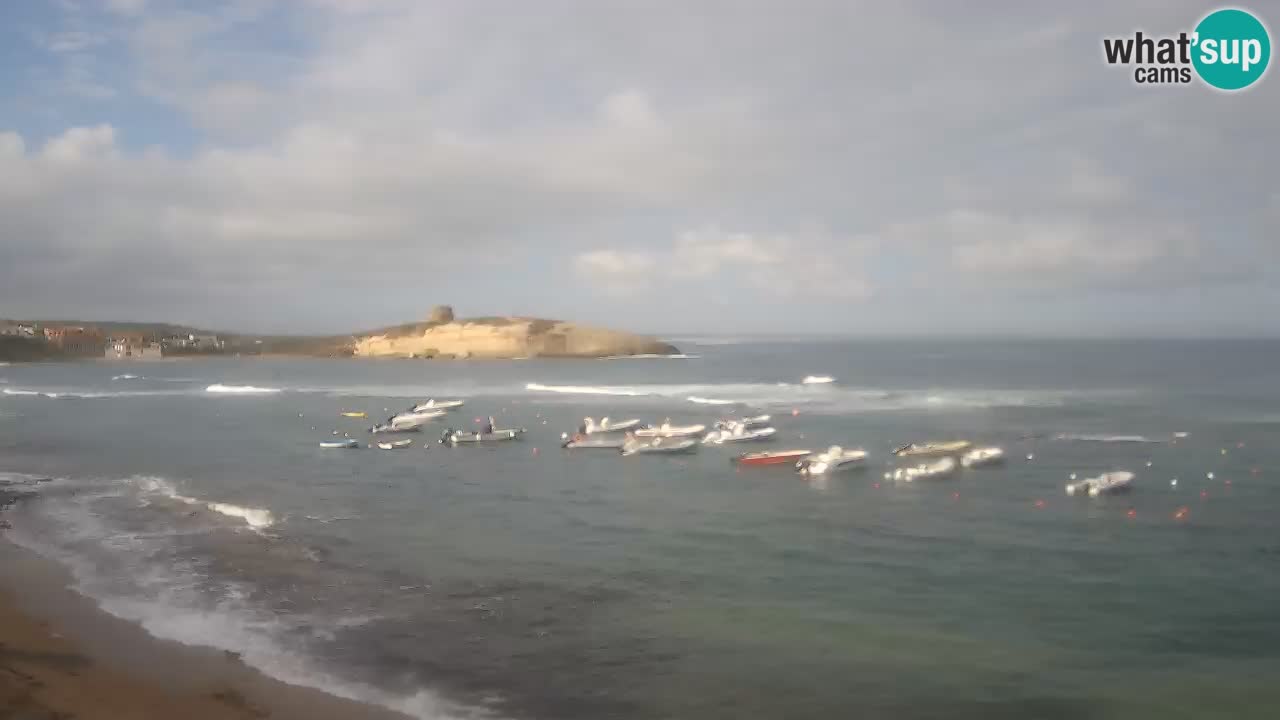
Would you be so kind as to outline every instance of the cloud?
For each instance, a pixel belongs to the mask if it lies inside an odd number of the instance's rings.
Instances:
[[[699,285],[747,287],[776,298],[797,296],[826,297],[860,300],[870,296],[873,290],[856,259],[864,249],[848,243],[837,245],[785,235],[760,236],[742,232],[726,232],[715,225],[680,232],[672,242],[660,249],[636,250],[598,249],[580,253],[573,262],[581,278],[610,295],[623,295],[658,287],[670,292],[684,292]]]
[[[38,31],[57,60],[55,73],[33,59],[0,118],[0,299],[9,314],[76,314],[79,307],[128,317],[160,307],[195,321],[338,329],[397,321],[429,304],[423,290],[476,296],[496,311],[535,312],[544,305],[626,325],[650,321],[626,296],[678,296],[660,311],[692,326],[763,323],[779,327],[830,304],[875,301],[876,311],[842,321],[934,330],[959,296],[992,307],[993,322],[1017,326],[1068,308],[1083,293],[1155,303],[1174,287],[1195,287],[1205,297],[1204,326],[1239,312],[1211,298],[1219,288],[1272,280],[1277,183],[1270,119],[1280,115],[1280,87],[1271,82],[1232,97],[1192,87],[1139,88],[1099,60],[1101,35],[1141,28],[1176,31],[1199,16],[1195,3],[1124,2],[1089,8],[1018,5],[997,11],[936,4],[811,3],[802,14],[715,2],[692,9],[675,1],[623,7],[550,2],[533,11],[518,2],[481,10],[466,2],[316,0],[281,4],[242,0],[208,5],[126,2],[70,9]],[[904,53],[905,37],[945,52]],[[735,313],[705,308],[728,297]]]

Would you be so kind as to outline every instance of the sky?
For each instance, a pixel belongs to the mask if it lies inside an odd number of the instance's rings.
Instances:
[[[1280,81],[1274,69],[1248,90],[1225,94],[1201,84],[1143,86],[1103,60],[1102,38],[1190,30],[1215,4],[1177,0],[1120,0],[1094,3],[673,0],[427,2],[418,0],[48,0],[0,3],[0,317],[168,321],[244,332],[344,332],[424,319],[432,304],[451,303],[460,316],[535,315],[653,333],[819,333],[855,335],[1280,336],[1280,140]],[[1280,2],[1254,2],[1254,14],[1280,28]]]

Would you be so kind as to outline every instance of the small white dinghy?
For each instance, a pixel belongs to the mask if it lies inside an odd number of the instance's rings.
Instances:
[[[322,441],[318,444],[320,448],[333,449],[347,449],[358,448],[360,444],[356,439],[345,439],[343,440]]]
[[[422,424],[401,424],[397,425],[389,423],[386,423],[370,428],[369,432],[373,434],[403,433],[420,432],[422,428]]]
[[[407,439],[377,443],[377,447],[384,450],[388,450],[403,449],[409,447],[412,443],[412,441]]]
[[[631,419],[623,421],[613,421],[609,418],[605,417],[597,424],[592,418],[586,417],[580,430],[583,434],[589,434],[617,433],[630,431],[639,428],[642,424],[639,419]]]
[[[946,457],[932,463],[925,463],[915,466],[896,469],[891,477],[896,481],[903,482],[912,482],[919,479],[940,479],[948,477],[954,473],[958,465],[954,458]]]
[[[442,417],[447,414],[445,410],[428,410],[400,413],[390,418],[389,423],[392,425],[420,425],[435,419]]]
[[[713,431],[707,434],[701,441],[705,444],[721,444],[741,442],[763,441],[771,438],[777,432],[775,428],[769,427],[750,429],[741,424],[735,424],[730,427]]]
[[[831,446],[828,450],[805,458],[796,463],[796,468],[801,474],[810,475],[818,475],[829,474],[863,467],[868,455],[866,451],[861,449],[845,450],[839,446]]]
[[[615,436],[606,436],[592,437],[579,434],[570,435],[566,433],[561,433],[561,447],[565,449],[607,449],[620,450],[626,443],[625,439]]]
[[[621,455],[626,456],[641,454],[677,454],[688,453],[696,451],[699,444],[696,440],[685,438],[653,438],[646,441],[634,440],[628,440],[621,449]]]
[[[459,431],[448,429],[441,436],[440,443],[452,445],[505,441],[518,439],[527,431],[522,428],[517,429],[496,429],[492,432],[486,433]]]
[[[421,403],[417,404],[412,408],[413,412],[419,412],[435,410],[447,411],[456,409],[464,405],[464,400],[438,400],[433,398]]]
[[[736,425],[741,425],[748,429],[754,429],[768,426],[771,419],[771,415],[765,414],[757,416],[744,418],[733,420],[721,420],[716,422],[713,426],[716,430],[731,429]]]
[[[998,447],[985,447],[975,449],[965,453],[961,458],[961,465],[965,468],[976,468],[1000,465],[1005,462],[1005,455],[1003,450]]]
[[[1094,479],[1088,489],[1088,496],[1095,497],[1102,495],[1117,494],[1130,491],[1135,477],[1134,473],[1126,471],[1108,472]]]
[[[1092,497],[1129,491],[1135,475],[1131,472],[1125,471],[1114,471],[1094,477],[1068,483],[1065,487],[1067,495],[1087,495]]]
[[[956,455],[968,450],[971,446],[970,441],[958,440],[957,441],[918,443],[911,443],[895,449],[892,454],[902,457],[922,456]]]
[[[634,435],[639,438],[678,438],[700,436],[706,429],[705,425],[699,424],[680,426],[672,425],[668,417],[661,425],[656,427],[640,428],[634,431]]]

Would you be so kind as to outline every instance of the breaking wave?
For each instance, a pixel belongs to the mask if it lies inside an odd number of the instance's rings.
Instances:
[[[144,377],[136,375],[130,374],[122,374],[121,375],[117,375],[110,378],[114,381],[125,380],[146,379]]]
[[[219,394],[270,394],[282,392],[280,388],[259,387],[248,385],[236,385],[214,384],[206,387],[204,392]]]
[[[181,494],[165,478],[150,476],[139,476],[132,479],[134,485],[145,493],[160,495],[174,501],[193,506],[202,505],[212,512],[240,519],[255,530],[260,530],[271,526],[277,521],[269,509],[246,507],[220,502],[208,502]]]
[[[728,405],[737,404],[736,401],[695,396],[689,396],[685,399],[696,404],[719,405]]]
[[[834,378],[830,376],[820,376],[810,375],[803,378],[801,382],[806,385],[823,384],[829,384],[834,382]]]
[[[1055,436],[1060,440],[1080,442],[1121,443],[1160,443],[1164,441],[1155,439],[1140,435],[1113,435],[1091,434],[1074,434],[1065,433]]]

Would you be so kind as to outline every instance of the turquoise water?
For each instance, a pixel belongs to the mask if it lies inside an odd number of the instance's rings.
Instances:
[[[1083,718],[1274,717],[1280,698],[1279,572],[1280,344],[1264,342],[871,342],[771,343],[680,343],[689,359],[488,363],[240,360],[0,366],[0,483],[49,477],[36,498],[8,511],[11,538],[70,565],[81,591],[160,636],[235,650],[270,674],[427,717],[494,715],[517,718]],[[780,438],[767,447],[866,447],[869,469],[806,482],[784,467],[737,470],[729,459],[742,448],[704,448],[690,457],[620,457],[604,451],[560,451],[557,437],[586,416],[693,422],[758,411],[774,414]],[[363,438],[368,422],[340,418],[340,410],[365,410],[375,419],[429,396],[467,398],[449,424],[470,429],[482,415],[530,430],[524,441],[492,447],[446,448],[434,443],[442,424],[402,451],[322,451],[315,444],[335,431]],[[965,472],[949,480],[896,485],[883,479],[896,444],[957,437],[1004,446],[1012,460],[1004,468]],[[1068,498],[1062,488],[1071,472],[1088,475],[1115,469],[1138,473],[1132,494],[1100,499]],[[806,375],[834,375],[830,385],[801,385]]]

